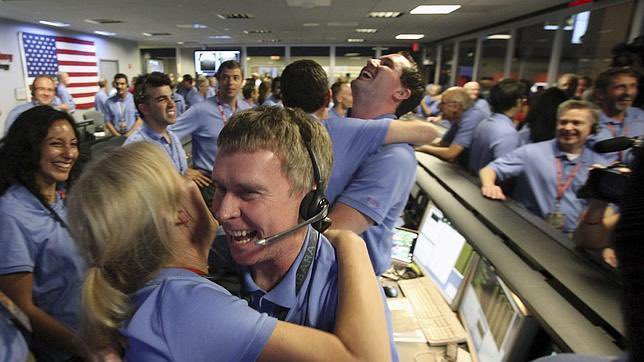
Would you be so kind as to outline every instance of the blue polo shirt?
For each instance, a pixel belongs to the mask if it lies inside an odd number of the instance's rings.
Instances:
[[[452,121],[449,129],[442,138],[442,141],[451,145],[452,143],[460,145],[465,149],[469,149],[477,126],[483,120],[487,118],[485,112],[476,107],[471,107],[463,112],[460,122],[456,123]]]
[[[338,302],[338,267],[334,248],[325,236],[319,234],[317,249],[314,260],[309,268],[299,291],[296,294],[296,280],[297,270],[304,257],[309,241],[309,233],[313,232],[312,226],[308,226],[306,236],[300,252],[291,267],[281,281],[268,292],[258,287],[252,278],[249,268],[245,267],[240,267],[242,275],[242,292],[249,297],[249,306],[258,311],[276,317],[283,308],[288,310],[284,320],[291,323],[310,327],[332,333],[335,327],[336,313]],[[390,337],[392,344],[392,357],[397,357],[392,338]],[[389,336],[393,335],[391,322],[388,317]]]
[[[422,107],[419,105],[417,109],[417,114],[421,117],[425,117],[434,116],[441,112],[438,109],[438,104],[441,103],[437,100],[426,94],[421,102],[425,102],[426,106],[431,110],[430,114],[425,114]]]
[[[197,88],[194,87],[189,90],[185,96],[185,100],[187,104],[188,108],[198,103],[205,101],[206,98],[201,95],[198,91]]]
[[[67,230],[51,216],[48,210],[23,186],[13,185],[0,198],[0,275],[24,272],[33,273],[33,300],[35,305],[64,325],[74,331],[78,331],[79,323],[80,299],[85,270],[85,263]],[[34,339],[34,350],[56,360],[63,360],[72,356],[64,352],[52,348],[41,341]],[[65,205],[57,192],[57,200],[50,206],[63,220],[67,220]]]
[[[185,100],[183,96],[175,92],[172,93],[172,98],[175,103],[176,111],[176,116],[178,117],[185,112],[186,106]]]
[[[623,122],[619,122],[612,118],[601,112],[600,116],[599,129],[598,133],[588,140],[587,144],[592,147],[596,142],[620,136],[632,137],[636,137],[644,135],[644,111],[638,108],[630,107],[626,110]],[[622,152],[605,153],[604,156],[609,162],[620,160],[626,163],[630,164],[635,160],[630,149]]]
[[[329,107],[328,112],[328,118],[326,119],[337,118],[341,118],[346,117],[339,114],[335,111],[334,107]]]
[[[520,142],[518,134],[510,118],[504,114],[498,113],[494,113],[488,118],[480,122],[475,131],[470,151],[469,160],[469,171],[478,176],[478,171],[492,161],[506,154],[519,147]]]
[[[196,168],[210,175],[212,173],[213,165],[217,152],[217,142],[219,134],[228,120],[234,114],[229,104],[219,103],[217,97],[212,97],[191,107],[183,114],[178,118],[175,124],[169,127],[181,140],[190,135],[192,136],[192,154],[194,165]],[[247,103],[238,99],[236,112],[251,108]],[[220,110],[220,106],[224,116],[223,118]]]
[[[95,95],[95,100],[94,104],[95,106],[95,110],[102,113],[105,113],[104,106],[105,108],[105,102],[107,101],[108,97],[107,93],[103,90],[99,90]]]
[[[283,107],[283,105],[282,100],[279,100],[272,95],[270,97],[266,99],[262,105],[265,106],[276,106]]]
[[[413,148],[406,144],[392,144],[381,147],[378,152],[365,159],[346,187],[335,201],[349,206],[367,216],[375,223],[360,235],[365,240],[373,267],[376,275],[380,275],[390,267],[393,242],[393,229],[398,221],[406,204],[413,184],[415,180],[417,164]]]
[[[60,98],[61,102],[66,104],[70,107],[69,112],[72,113],[76,110],[76,106],[72,96],[67,89],[63,84],[59,84],[57,87],[56,92],[57,96]]]
[[[257,359],[267,343],[276,325],[276,319],[257,312],[249,307],[245,301],[233,296],[222,287],[205,279],[188,270],[175,268],[164,268],[144,287],[131,295],[135,313],[119,332],[129,341],[124,360],[135,361],[252,361]]]
[[[105,106],[104,121],[112,124],[115,129],[122,134],[126,133],[134,126],[138,116],[138,110],[137,112],[133,99],[133,95],[127,91],[125,98],[122,98],[117,94],[107,99]],[[124,119],[125,125],[125,129],[121,131],[119,123]]]
[[[527,144],[494,161],[488,165],[495,171],[500,182],[516,177],[517,179],[512,198],[521,204],[533,213],[543,218],[550,212],[556,211],[557,183],[557,163],[556,158],[560,160],[563,169],[562,182],[566,181],[568,176],[576,166],[580,164],[570,187],[565,190],[560,206],[560,211],[565,214],[564,234],[574,231],[581,213],[587,205],[587,200],[577,198],[576,193],[579,188],[584,185],[587,179],[589,169],[592,164],[606,164],[606,160],[599,154],[587,148],[574,160],[569,160],[567,155],[560,150],[556,139],[542,142]]]
[[[9,129],[18,117],[21,114],[26,111],[39,105],[41,105],[37,101],[33,100],[33,101],[19,105],[13,108],[8,114],[5,120],[4,133],[6,135]],[[57,97],[55,97],[51,105],[52,107],[56,108],[60,103],[60,99]]]
[[[322,122],[326,128],[332,141],[333,153],[334,160],[331,175],[328,182],[326,196],[332,204],[335,199],[349,183],[353,175],[365,158],[377,151],[383,143],[391,122],[392,115],[388,115],[386,118],[367,121],[355,118],[330,118]]]
[[[147,123],[143,123],[145,124],[138,130],[128,137],[124,144],[125,145],[136,142],[145,141],[153,143],[161,147],[161,148],[170,158],[174,166],[181,175],[185,175],[188,168],[186,155],[179,138],[170,130],[166,130],[171,141],[170,144],[163,135],[154,131],[153,129],[149,127]]]
[[[532,143],[531,137],[531,133],[530,128],[528,124],[525,124],[518,132],[519,142],[519,146],[522,146],[529,143]]]
[[[483,111],[487,116],[488,116],[492,115],[492,111],[488,102],[483,98],[478,98],[474,103],[474,107],[476,107]]]

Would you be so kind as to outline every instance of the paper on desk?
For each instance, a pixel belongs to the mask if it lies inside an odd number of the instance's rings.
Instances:
[[[426,338],[417,322],[412,306],[406,298],[402,297],[396,298],[388,298],[387,302],[392,314],[393,326],[393,337],[395,342],[410,342],[423,343],[427,342]]]

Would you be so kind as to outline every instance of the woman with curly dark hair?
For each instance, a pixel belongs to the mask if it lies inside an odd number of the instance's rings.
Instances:
[[[67,229],[67,219],[64,201],[67,183],[79,156],[78,137],[73,118],[67,113],[58,111],[48,106],[38,106],[22,113],[0,142],[0,234],[0,290],[16,303],[30,319],[33,335],[32,350],[39,361],[66,360],[79,353],[73,341],[79,322],[80,292],[85,270],[85,265]]]

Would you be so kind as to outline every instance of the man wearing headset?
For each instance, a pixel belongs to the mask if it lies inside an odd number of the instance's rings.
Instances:
[[[39,105],[49,105],[53,107],[60,105],[60,101],[56,96],[56,88],[54,79],[50,76],[46,75],[37,75],[34,79],[30,87],[32,98],[31,102],[25,103],[15,107],[9,112],[5,121],[4,133],[6,134],[11,126],[19,115],[25,111]]]
[[[505,181],[514,177],[518,178],[513,194],[513,199],[521,204],[533,213],[543,218],[551,225],[567,234],[575,230],[582,212],[586,208],[587,201],[576,197],[576,191],[586,182],[591,164],[606,164],[606,160],[585,145],[588,138],[595,131],[599,118],[599,109],[594,105],[586,101],[568,100],[558,107],[557,137],[552,140],[525,145],[495,160],[479,171],[482,196],[503,201],[506,197],[500,187],[494,184],[496,180]]]
[[[338,266],[333,247],[315,228],[323,230],[329,206],[324,196],[324,187],[330,175],[333,155],[330,137],[322,125],[298,109],[261,106],[234,114],[220,133],[212,180],[215,190],[212,210],[226,234],[226,239],[232,258],[241,267],[242,281],[241,296],[247,300],[252,308],[283,320],[327,331],[333,331],[338,300]]]

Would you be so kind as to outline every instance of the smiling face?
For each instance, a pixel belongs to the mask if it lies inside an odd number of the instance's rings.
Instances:
[[[627,108],[632,106],[634,99],[637,98],[638,92],[638,83],[636,78],[626,75],[617,74],[613,78],[610,87],[604,92],[605,105],[613,114],[624,112]]]
[[[55,85],[52,79],[47,77],[40,77],[34,82],[33,87],[33,95],[36,102],[41,105],[51,105],[55,97]]]
[[[371,59],[367,61],[367,65],[362,69],[358,78],[352,81],[351,86],[354,98],[360,98],[367,97],[375,102],[389,101],[393,96],[394,93],[401,91],[403,87],[400,80],[404,68],[411,66],[411,63],[403,56],[399,54],[390,54],[377,59]]]
[[[584,145],[592,130],[593,118],[590,110],[586,109],[569,109],[561,114],[557,123],[557,138],[560,149],[566,152],[572,152],[580,150]]]
[[[53,184],[66,181],[69,177],[70,172],[77,159],[79,154],[78,145],[78,141],[71,124],[66,119],[61,119],[52,123],[44,139],[41,144],[41,152],[39,164],[39,169],[36,175],[36,183],[42,189]]]
[[[175,103],[172,98],[172,89],[166,85],[159,87],[151,87],[146,90],[147,94],[146,102],[140,105],[139,108],[146,122],[157,125],[163,128],[176,122],[176,108]]]
[[[256,245],[255,241],[281,232],[298,223],[299,217],[299,205],[304,195],[300,193],[291,193],[291,185],[286,176],[281,172],[282,164],[281,158],[270,150],[260,150],[253,152],[217,153],[213,175],[213,182],[216,190],[213,199],[213,213],[226,232],[226,237],[233,259],[241,265],[252,266],[265,262],[270,263],[293,252],[295,245],[302,242],[306,228],[263,246]]]
[[[477,100],[480,94],[480,87],[479,83],[475,82],[467,82],[463,87],[468,94],[471,99],[473,100]]]

